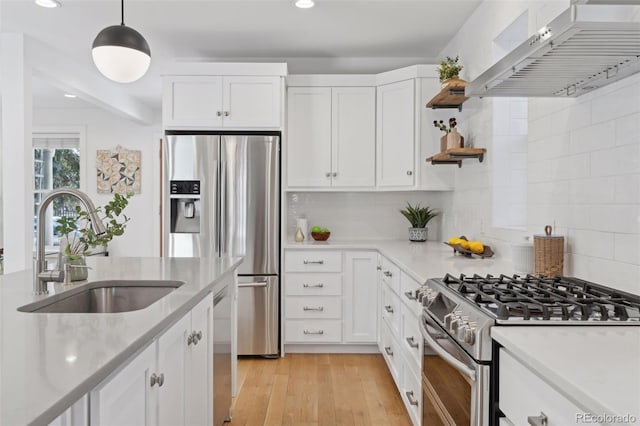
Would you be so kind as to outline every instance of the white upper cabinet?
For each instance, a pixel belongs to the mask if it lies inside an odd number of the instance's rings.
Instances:
[[[415,104],[415,80],[407,80],[377,87],[377,173],[377,186],[384,187],[405,187],[414,185],[415,150],[414,143],[415,120],[414,116]]]
[[[287,183],[288,187],[344,187],[351,188],[374,187],[375,180],[375,87],[290,87],[288,93],[288,115],[287,124],[288,136]]]
[[[331,89],[323,87],[312,88],[304,87],[295,87],[288,90],[287,145],[287,182],[289,187],[317,187],[330,186],[331,160]]]
[[[165,76],[163,95],[163,124],[166,129],[276,129],[281,127],[281,78],[268,76]]]
[[[375,183],[375,87],[337,87],[332,89],[332,141],[331,145],[332,155],[332,186],[349,187],[373,187]]]

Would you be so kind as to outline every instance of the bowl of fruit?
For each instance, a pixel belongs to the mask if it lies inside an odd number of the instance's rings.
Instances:
[[[325,228],[318,226],[314,226],[311,230],[311,235],[314,240],[319,241],[326,241],[330,236],[330,231],[326,228]]]
[[[457,253],[467,257],[471,257],[474,255],[482,258],[491,257],[495,255],[490,246],[486,245],[479,241],[470,241],[464,236],[458,237],[452,237],[449,241],[445,243],[454,249],[454,254]]]

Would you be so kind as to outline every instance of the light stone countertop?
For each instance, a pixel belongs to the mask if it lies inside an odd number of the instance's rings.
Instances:
[[[517,359],[586,413],[592,413],[597,416],[607,415],[634,416],[636,420],[628,424],[640,424],[640,326],[535,326],[519,327],[492,327],[491,336]]]
[[[107,314],[76,314],[28,313],[18,312],[17,308],[46,297],[32,295],[32,271],[28,270],[0,276],[0,424],[6,426],[49,423],[86,393],[90,391],[125,361],[146,347],[156,337],[191,310],[210,291],[218,291],[221,279],[232,274],[243,258],[200,259],[196,258],[136,258],[88,257],[87,264],[92,267],[87,281],[118,280],[167,280],[184,281],[183,285],[147,308],[138,311]],[[50,296],[81,286],[83,281],[67,286],[49,283]]]
[[[512,275],[515,271],[510,260],[497,253],[491,258],[468,257],[453,253],[453,249],[442,243],[434,241],[420,242],[412,242],[405,240],[330,240],[323,242],[308,242],[298,243],[290,241],[284,244],[285,249],[332,250],[376,250],[397,265],[400,269],[419,282],[425,282],[428,278],[443,277],[448,273],[456,276],[462,273],[468,275],[479,274],[483,275],[490,274],[498,276],[502,274]]]

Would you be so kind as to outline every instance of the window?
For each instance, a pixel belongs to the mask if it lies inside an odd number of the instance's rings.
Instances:
[[[34,211],[33,218],[34,246],[36,238],[37,214],[41,201],[50,190],[64,187],[81,188],[80,133],[58,134],[48,134],[34,133],[33,138],[34,188]],[[75,207],[78,203],[74,197],[61,197],[53,201],[45,216],[45,246],[59,246],[60,242],[55,229],[58,217],[75,215]]]

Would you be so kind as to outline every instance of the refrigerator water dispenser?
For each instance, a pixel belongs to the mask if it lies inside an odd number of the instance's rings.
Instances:
[[[171,181],[171,196],[170,200],[171,204],[170,233],[200,233],[200,181]]]

